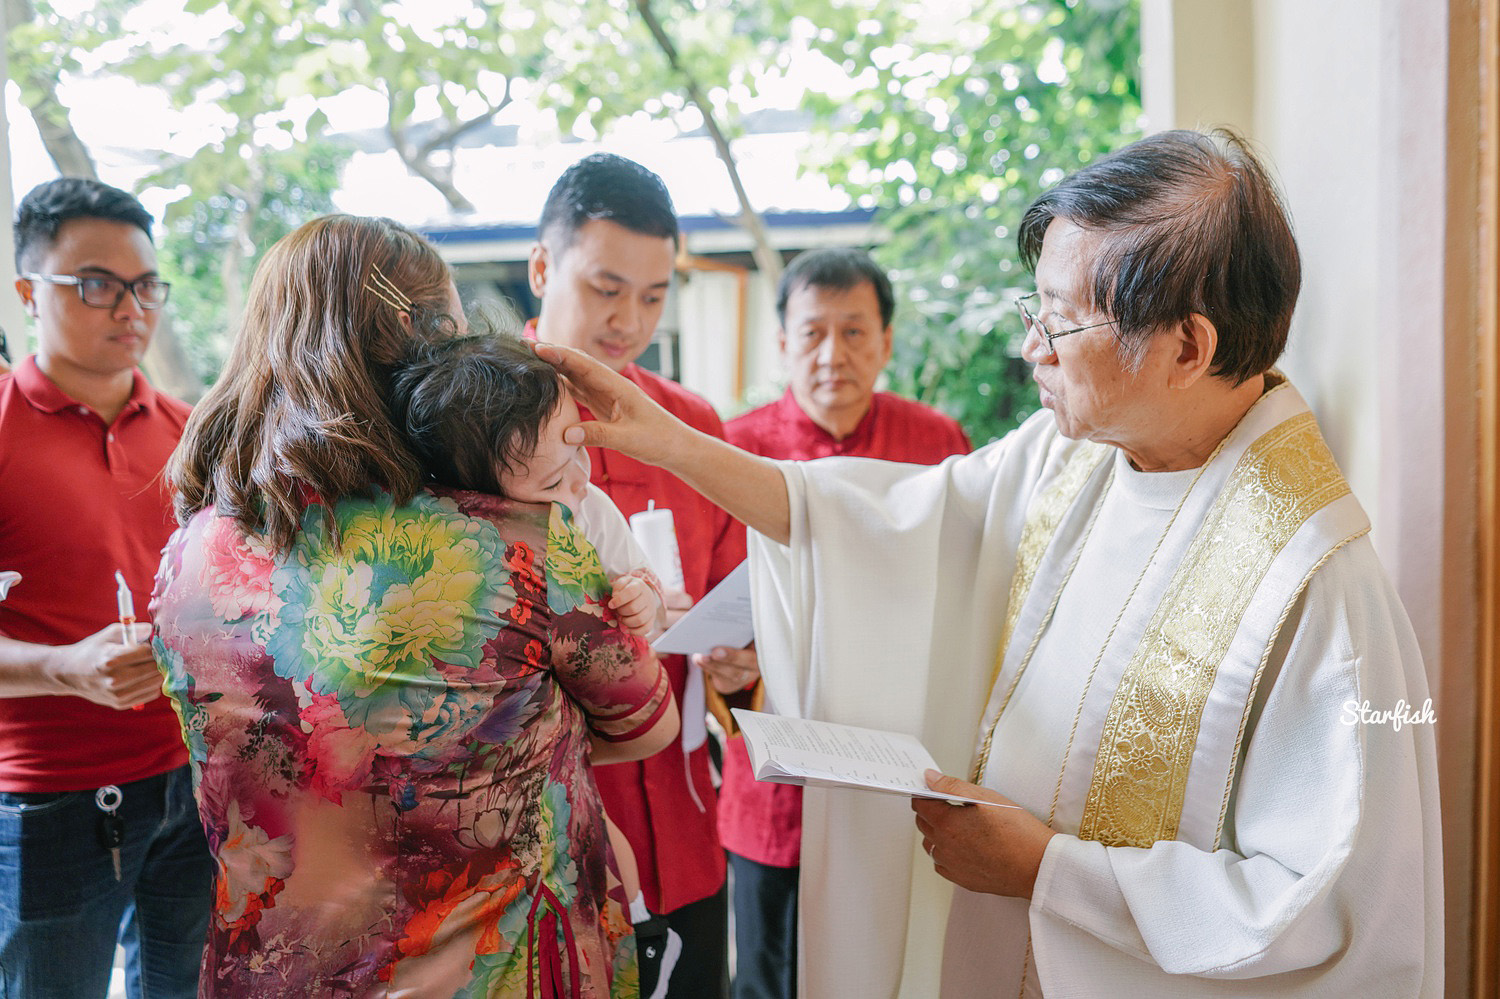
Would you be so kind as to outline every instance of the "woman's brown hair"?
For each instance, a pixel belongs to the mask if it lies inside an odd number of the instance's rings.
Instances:
[[[309,221],[271,247],[254,274],[243,318],[222,375],[194,410],[168,467],[180,521],[210,506],[283,552],[290,547],[311,494],[331,508],[340,498],[380,486],[405,503],[422,483],[422,468],[389,415],[386,401],[390,371],[414,339],[454,332],[456,323],[448,313],[451,272],[432,246],[414,231],[387,219],[332,215]]]

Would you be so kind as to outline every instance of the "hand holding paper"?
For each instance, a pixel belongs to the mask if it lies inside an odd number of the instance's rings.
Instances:
[[[997,806],[992,808],[952,808],[940,802],[914,798],[911,803],[922,844],[938,875],[972,891],[1030,899],[1048,841],[1058,834],[1025,809],[1015,806],[997,792],[933,772],[926,775],[929,788]]]
[[[742,650],[718,645],[708,653],[693,655],[692,662],[702,670],[716,691],[723,695],[732,695],[750,688],[760,677],[757,652],[752,644]]]

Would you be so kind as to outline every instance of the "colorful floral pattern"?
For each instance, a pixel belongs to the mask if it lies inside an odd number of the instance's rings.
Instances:
[[[191,754],[199,803],[220,874],[202,981],[204,995],[269,997],[319,995],[523,996],[554,988],[592,999],[636,995],[635,955],[587,757],[590,735],[628,739],[655,720],[670,693],[664,674],[642,642],[615,627],[598,558],[563,514],[469,493],[422,493],[404,505],[378,491],[328,509],[310,503],[291,550],[280,555],[207,510],[175,534],[164,555],[153,612],[158,658]]]
[[[600,593],[609,594],[609,584],[598,558],[590,544],[575,530],[559,536],[557,546],[548,554],[554,585],[549,588],[548,598],[552,611],[561,614],[586,604]]]

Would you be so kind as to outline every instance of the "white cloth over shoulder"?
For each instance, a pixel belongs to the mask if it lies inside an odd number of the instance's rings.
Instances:
[[[1233,703],[1235,673],[1226,665],[1205,709],[1176,839],[1148,847],[1110,846],[1077,837],[1111,695],[1211,507],[1224,471],[1211,463],[1201,475],[1142,476],[1116,457],[1102,462],[1057,539],[1077,540],[1078,558],[1042,562],[1032,592],[1060,596],[1025,670],[1015,668],[1043,617],[1023,606],[998,685],[996,658],[1028,510],[1082,446],[1061,438],[1044,412],[1001,442],[928,470],[851,459],[783,465],[792,504],[792,543],[787,548],[751,535],[756,627],[769,701],[784,713],[910,732],[927,744],[945,772],[968,777],[987,699],[1004,700],[984,781],[1057,827],[1031,902],[951,891],[930,871],[906,803],[856,792],[809,790],[805,800],[801,924],[802,994],[807,997],[1017,995],[1084,995],[1435,996],[1441,993],[1442,908],[1434,741],[1430,728],[1347,724],[1350,700],[1380,710],[1424,703],[1427,687],[1411,630],[1366,538],[1341,541],[1314,573],[1273,564],[1243,619],[1251,624],[1279,599],[1272,624],[1288,615],[1270,656],[1251,657],[1244,690],[1257,692],[1248,712]],[[1285,384],[1252,409],[1245,434],[1306,413],[1305,403]],[[1339,529],[1363,517],[1348,497],[1331,506]]]
[[[611,579],[633,572],[650,568],[646,555],[634,536],[627,520],[607,494],[591,482],[586,485],[585,496],[578,509],[571,511],[574,525],[595,548],[607,577]]]

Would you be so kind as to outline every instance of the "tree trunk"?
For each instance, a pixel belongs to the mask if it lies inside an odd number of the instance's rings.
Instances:
[[[636,6],[655,40],[665,55],[670,65],[682,78],[689,98],[700,111],[719,157],[724,163],[741,209],[738,221],[752,239],[752,254],[757,266],[774,288],[778,283],[783,267],[780,254],[771,243],[762,218],[752,205],[744,188],[729,142],[715,116],[712,105],[699,84],[682,63],[674,44],[650,7],[650,0],[634,0]]]
[[[71,126],[67,109],[58,102],[54,91],[48,89],[30,110],[45,149],[63,176],[98,179],[97,169],[87,149]]]
[[[142,363],[143,368],[152,384],[163,392],[189,403],[197,403],[207,388],[194,369],[175,330],[170,313],[163,313]]]
[[[239,325],[245,306],[245,290],[248,284],[250,261],[254,259],[256,248],[252,232],[254,219],[262,209],[265,200],[266,184],[263,165],[257,156],[249,162],[249,189],[232,192],[242,205],[235,223],[235,233],[226,250],[220,268],[224,314],[232,329]]]
[[[245,207],[236,221],[235,238],[230,241],[220,265],[221,284],[223,289],[224,314],[231,326],[237,326],[244,309],[244,290],[246,283],[248,262],[253,256],[254,248],[250,230],[254,216],[260,205],[260,192],[256,192],[255,197],[244,197]]]
[[[86,147],[71,126],[68,109],[57,99],[58,74],[53,66],[36,63],[24,69],[27,84],[39,95],[28,109],[34,120],[45,149],[62,175],[98,179],[97,169]],[[37,15],[32,0],[5,0],[6,25],[13,26],[33,21]]]
[[[473,213],[476,207],[453,185],[451,165],[446,171],[433,165],[431,158],[436,150],[431,146],[418,150],[407,143],[397,127],[389,123],[386,130],[394,148],[403,162],[411,172],[425,180],[444,197],[452,211],[456,213]]]

